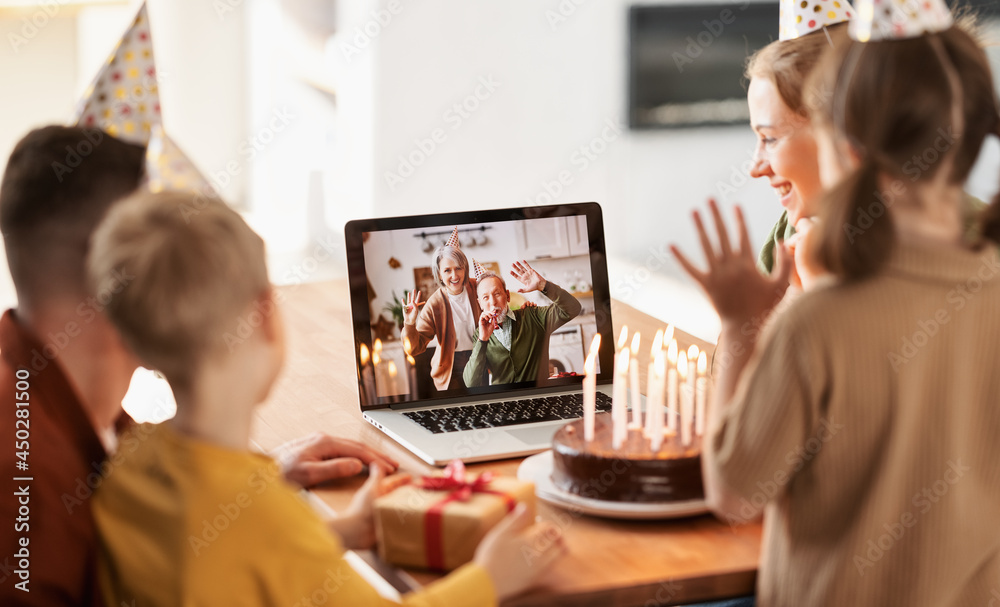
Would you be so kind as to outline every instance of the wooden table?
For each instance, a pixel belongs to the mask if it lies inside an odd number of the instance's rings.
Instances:
[[[554,565],[541,586],[504,604],[521,606],[590,605],[594,606],[673,605],[753,593],[762,532],[758,523],[733,528],[709,515],[665,522],[640,522],[609,520],[585,516],[539,502],[539,515],[562,528],[571,554]],[[360,441],[391,455],[401,463],[402,470],[415,475],[429,474],[433,469],[363,420],[360,412],[353,355],[353,337],[347,280],[287,286],[279,289],[288,337],[288,356],[285,369],[269,400],[259,408],[252,439],[264,449],[272,449],[285,442],[317,430]],[[617,335],[623,323],[642,333],[642,342],[648,349],[655,331],[665,324],[626,305],[614,301],[612,311]],[[363,480],[357,477],[315,490],[317,495],[335,510],[343,509]],[[470,465],[471,471],[491,470],[515,476],[520,459]],[[711,345],[678,332],[679,345],[696,344],[711,351]],[[427,573],[409,572],[419,583],[427,583],[437,577]]]

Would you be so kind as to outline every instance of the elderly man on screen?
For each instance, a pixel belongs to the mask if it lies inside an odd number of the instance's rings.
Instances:
[[[546,306],[509,309],[510,294],[503,279],[494,272],[488,271],[473,259],[477,282],[477,296],[482,310],[474,336],[474,345],[463,375],[466,386],[472,387],[544,380],[548,375],[548,351],[549,337],[553,331],[580,314],[582,305],[570,294],[558,286],[546,280],[525,261],[513,263],[511,275],[524,286],[517,291],[523,293],[539,291],[554,303]]]

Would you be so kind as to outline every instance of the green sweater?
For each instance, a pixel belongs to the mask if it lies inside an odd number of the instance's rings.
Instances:
[[[783,241],[795,234],[795,227],[789,224],[787,211],[784,211],[776,224],[768,235],[759,255],[757,264],[762,273],[770,274],[775,260],[775,248],[779,242]],[[971,242],[979,238],[979,214],[986,208],[987,204],[976,197],[966,194],[966,204],[964,215],[964,225],[966,232],[966,239]]]
[[[548,350],[549,334],[581,313],[581,304],[571,294],[549,281],[541,292],[554,303],[545,307],[524,308],[507,312],[512,318],[505,321],[511,331],[511,347],[509,352],[499,341],[494,331],[487,342],[481,341],[478,325],[474,333],[474,344],[469,361],[463,373],[464,382],[468,387],[489,386],[489,373],[492,373],[492,385],[541,380],[548,376]]]

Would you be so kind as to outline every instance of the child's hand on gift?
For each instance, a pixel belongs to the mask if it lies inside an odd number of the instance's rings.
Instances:
[[[739,238],[736,248],[732,246],[727,229],[715,201],[710,199],[709,206],[717,232],[718,246],[714,246],[707,234],[700,215],[696,210],[692,215],[708,266],[705,271],[698,270],[676,246],[671,245],[671,251],[688,274],[702,286],[725,325],[739,326],[755,320],[762,321],[782,298],[788,286],[791,261],[788,250],[782,246],[776,248],[777,259],[775,269],[770,276],[762,275],[756,266],[755,258],[741,209],[736,206],[737,232]]]
[[[523,502],[495,526],[482,540],[476,551],[474,562],[484,568],[492,579],[500,601],[520,593],[535,583],[546,569],[567,552],[561,532],[551,523],[534,524]]]
[[[341,537],[345,548],[354,550],[372,548],[376,542],[372,503],[376,498],[410,482],[410,476],[405,474],[394,475],[386,478],[382,467],[377,463],[372,463],[369,467],[369,478],[354,496],[348,508],[340,515],[331,520],[329,524],[332,531]]]

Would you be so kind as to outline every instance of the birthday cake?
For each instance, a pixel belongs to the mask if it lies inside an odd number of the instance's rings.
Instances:
[[[553,437],[553,463],[552,480],[556,487],[569,493],[587,498],[610,501],[654,503],[705,499],[701,471],[701,438],[694,437],[690,446],[684,447],[679,436],[666,436],[658,452],[653,453],[649,441],[639,429],[630,429],[626,440],[618,450],[612,447],[612,415],[596,415],[594,440],[588,444],[584,439],[584,420],[580,419],[563,426]]]

